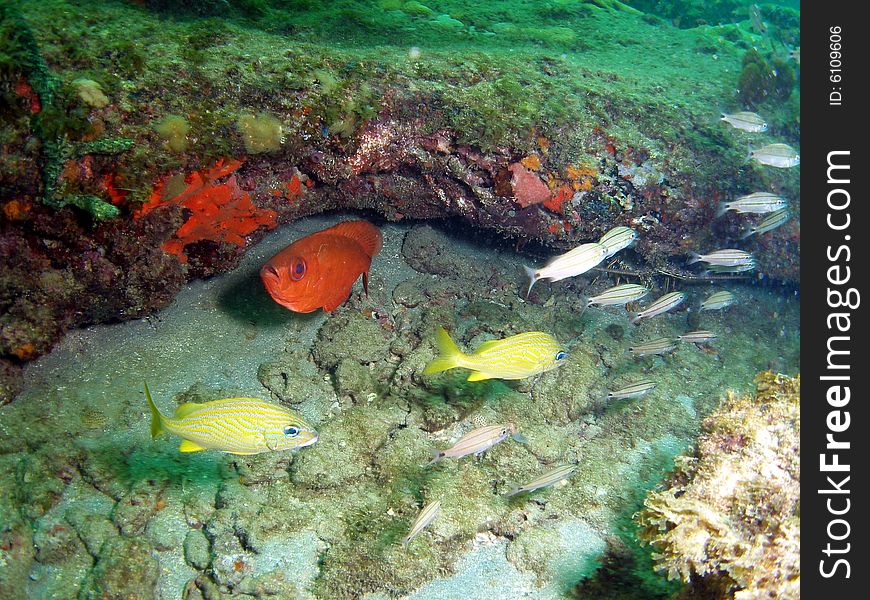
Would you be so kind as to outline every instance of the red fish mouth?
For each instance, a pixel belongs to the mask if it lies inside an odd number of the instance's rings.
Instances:
[[[265,282],[267,277],[277,280],[281,279],[276,268],[268,264],[263,266],[260,272],[261,277]]]

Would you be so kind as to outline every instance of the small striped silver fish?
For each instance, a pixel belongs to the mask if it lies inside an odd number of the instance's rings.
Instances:
[[[753,235],[766,233],[779,227],[789,221],[791,217],[789,210],[785,208],[769,214],[760,222],[756,225],[748,227],[742,235],[740,239],[745,239]]]
[[[637,233],[629,227],[623,226],[617,226],[606,233],[600,238],[599,243],[607,249],[605,259],[630,246],[635,243],[638,237]]]
[[[547,279],[551,281],[557,281],[585,273],[602,262],[607,254],[607,248],[598,242],[594,242],[581,245],[564,254],[553,258],[543,267],[536,269],[524,266],[525,271],[530,281],[527,292],[528,296],[535,282],[541,279]]]
[[[718,336],[714,332],[706,330],[697,330],[676,337],[678,341],[685,342],[689,342],[697,344],[703,344],[715,340]]]
[[[721,203],[716,216],[720,216],[727,212],[732,210],[738,213],[747,213],[764,214],[773,212],[787,207],[787,201],[784,197],[774,194],[766,192],[756,192],[738,198],[732,201]]]
[[[510,436],[522,440],[513,424],[509,423],[505,425],[494,425],[477,428],[465,434],[451,447],[442,451],[433,450],[434,458],[429,464],[433,464],[446,457],[461,458],[470,454],[479,455]]]
[[[650,289],[642,285],[634,284],[623,284],[608,289],[597,295],[587,299],[587,307],[596,305],[601,306],[620,306],[640,299],[649,293]]]
[[[658,355],[672,352],[676,347],[675,341],[671,339],[662,337],[633,346],[627,350],[632,354],[639,357],[650,355]]]
[[[700,311],[709,310],[718,310],[726,308],[735,303],[735,297],[731,292],[725,291],[720,291],[711,295],[703,301],[700,307]]]
[[[746,265],[754,265],[754,259],[751,253],[737,249],[724,249],[717,250],[708,254],[701,254],[693,253],[686,264],[692,264],[698,262],[705,262],[712,266],[717,266],[730,267]]]
[[[522,493],[530,492],[562,482],[576,473],[577,469],[577,465],[567,464],[561,464],[547,471],[526,484],[519,486],[513,484],[511,490],[503,495],[510,497]]]
[[[720,120],[724,121],[736,128],[745,131],[753,133],[763,132],[767,130],[768,126],[766,122],[761,116],[753,112],[743,111],[735,113],[722,113]]]
[[[750,157],[760,164],[780,168],[789,168],[800,164],[800,157],[797,151],[787,144],[776,143],[764,146],[758,149],[750,149]]]
[[[739,273],[753,270],[757,267],[754,261],[733,265],[709,265],[706,270],[706,272],[715,273]]]
[[[468,377],[467,381],[479,381],[493,378],[502,379],[520,379],[540,374],[563,365],[567,355],[557,340],[551,335],[541,332],[527,332],[514,335],[503,339],[484,342],[471,354],[462,353],[442,326],[436,331],[436,341],[439,351],[439,356],[430,362],[423,370],[423,374],[431,374],[458,367],[469,369],[473,371]]]
[[[214,449],[233,454],[246,455],[299,448],[315,443],[318,438],[317,432],[298,415],[276,404],[255,398],[230,398],[201,403],[186,403],[178,406],[173,417],[165,417],[158,409],[152,399],[146,382],[145,391],[152,415],[151,431],[153,439],[168,431],[183,438],[179,450],[183,452],[194,452],[210,449]]]
[[[684,292],[675,291],[666,294],[657,299],[645,309],[636,313],[629,313],[630,322],[635,323],[644,318],[649,318],[669,311],[673,309],[684,301],[686,296]]]
[[[402,540],[402,544],[406,546],[430,523],[432,522],[439,513],[441,508],[441,500],[436,500],[423,507],[412,524],[409,533]]]
[[[645,379],[630,384],[615,390],[609,391],[606,397],[607,400],[618,399],[637,398],[645,395],[657,387],[656,383],[650,380]]]

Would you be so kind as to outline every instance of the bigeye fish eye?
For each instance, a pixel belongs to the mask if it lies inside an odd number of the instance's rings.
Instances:
[[[296,437],[299,433],[300,432],[299,428],[298,428],[294,426],[288,426],[284,428],[283,432],[286,436],[291,437]]]
[[[556,354],[555,359],[557,361],[563,360],[566,356],[566,352],[564,351],[560,351]]]
[[[299,257],[295,258],[291,265],[289,273],[291,279],[295,281],[301,280],[304,276],[306,272],[306,264],[303,258]]]

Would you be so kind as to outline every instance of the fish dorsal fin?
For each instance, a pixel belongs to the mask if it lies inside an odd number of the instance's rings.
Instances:
[[[477,371],[473,372],[468,376],[467,381],[478,381],[490,379],[493,377],[488,374],[481,372]]]
[[[494,348],[504,340],[490,340],[485,342],[484,342],[479,346],[475,352],[475,354],[479,354],[485,352]]]
[[[175,411],[174,416],[175,419],[181,419],[189,415],[197,410],[202,407],[202,404],[194,403],[184,403],[178,406]]]
[[[357,241],[369,257],[375,256],[380,250],[382,246],[382,236],[378,228],[366,221],[358,220],[353,220],[340,223],[327,230],[330,234],[341,235]]]
[[[206,448],[194,442],[185,439],[181,443],[179,447],[179,451],[185,453],[192,452],[196,452],[205,450]]]

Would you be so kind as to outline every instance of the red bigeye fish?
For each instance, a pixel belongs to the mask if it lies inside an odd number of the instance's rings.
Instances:
[[[381,249],[382,237],[378,228],[368,222],[356,220],[343,222],[295,241],[270,259],[261,269],[260,275],[270,296],[278,303],[294,312],[307,313],[321,308],[328,312],[333,311],[349,297],[354,282],[362,275],[364,288],[367,294],[368,274],[372,259]]]

